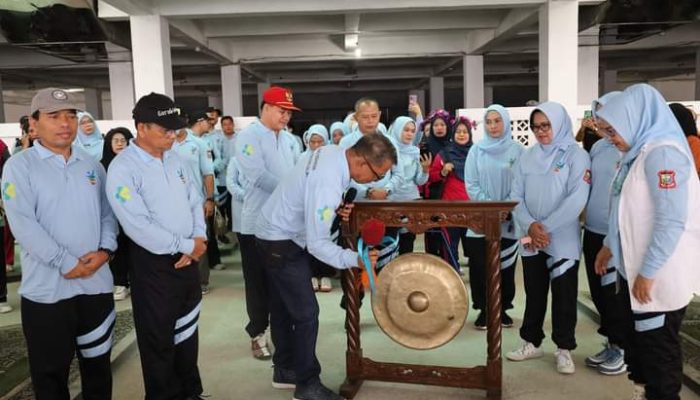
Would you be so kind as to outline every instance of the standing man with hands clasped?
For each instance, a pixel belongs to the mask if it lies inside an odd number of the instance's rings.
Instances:
[[[131,240],[129,249],[132,283],[132,303],[147,399],[200,399],[202,385],[197,365],[198,347],[198,320],[202,296],[196,262],[206,251],[206,229],[203,212],[201,190],[195,185],[189,169],[179,155],[171,151],[177,131],[186,125],[173,101],[165,95],[151,93],[138,101],[133,111],[137,135],[132,144],[119,154],[110,165],[106,190],[111,206],[126,234]]]
[[[77,132],[76,103],[71,94],[62,89],[49,88],[38,91],[32,100],[30,123],[38,135],[34,146],[9,159],[4,168],[2,180],[2,196],[10,225],[22,248],[22,282],[20,288],[23,329],[27,344],[29,364],[36,399],[69,399],[68,378],[70,365],[74,355],[79,357],[83,399],[110,399],[112,394],[110,358],[115,313],[112,292],[113,279],[108,264],[116,249],[117,224],[105,196],[105,171],[101,164],[72,144]]]
[[[306,163],[297,165],[284,181],[280,183],[262,208],[255,235],[269,283],[271,333],[275,347],[273,380],[272,386],[279,389],[294,388],[294,400],[337,400],[342,398],[320,383],[321,368],[315,353],[319,322],[319,306],[311,284],[310,254],[327,264],[339,269],[346,269],[362,265],[356,252],[339,247],[331,238],[331,226],[344,192],[349,188],[351,179],[362,184],[381,179],[397,161],[397,154],[394,146],[388,138],[380,134],[367,134],[348,149],[333,145],[324,146],[315,151]],[[370,262],[375,266],[379,252],[375,249],[370,252]],[[349,218],[351,206],[346,206],[338,213],[344,218]]]

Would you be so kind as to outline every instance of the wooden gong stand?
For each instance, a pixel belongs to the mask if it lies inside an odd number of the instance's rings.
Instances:
[[[360,338],[359,292],[358,285],[361,270],[354,268],[343,271],[342,286],[347,299],[346,318],[347,347],[346,354],[346,379],[340,388],[340,395],[352,399],[366,380],[480,389],[485,390],[489,399],[500,399],[502,390],[500,244],[500,222],[517,203],[507,202],[443,201],[441,200],[399,202],[379,201],[362,201],[356,202],[349,221],[342,224],[342,235],[348,246],[355,250],[361,226],[366,220],[373,218],[383,221],[387,227],[404,227],[417,235],[431,228],[450,227],[465,227],[476,228],[485,234],[487,269],[486,273],[487,287],[487,364],[466,368],[396,363],[375,361],[363,356]]]

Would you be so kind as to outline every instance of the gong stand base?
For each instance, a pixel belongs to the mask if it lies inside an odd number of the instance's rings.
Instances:
[[[432,201],[395,202],[356,202],[349,221],[342,224],[342,236],[350,248],[354,249],[361,225],[368,219],[375,218],[392,227],[404,227],[416,234],[422,233],[431,228],[456,227],[467,227],[484,233],[486,238],[487,278],[487,366],[463,367],[449,367],[372,361],[362,355],[359,308],[360,274],[358,269],[343,270],[343,289],[347,298],[346,319],[347,346],[346,357],[346,379],[340,388],[340,394],[344,397],[351,399],[356,395],[365,380],[442,386],[485,390],[489,399],[500,400],[502,391],[500,268],[500,224],[516,204],[512,202]]]

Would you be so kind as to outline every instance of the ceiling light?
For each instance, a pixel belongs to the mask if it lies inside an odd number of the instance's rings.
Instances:
[[[359,47],[355,49],[354,52],[356,58],[361,58],[362,54],[362,52],[361,47],[360,49]]]

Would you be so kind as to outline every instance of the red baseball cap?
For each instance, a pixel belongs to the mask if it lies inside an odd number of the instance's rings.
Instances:
[[[274,105],[287,110],[302,111],[293,104],[293,98],[291,90],[281,87],[276,86],[272,86],[265,91],[263,95],[263,102],[267,104]]]

